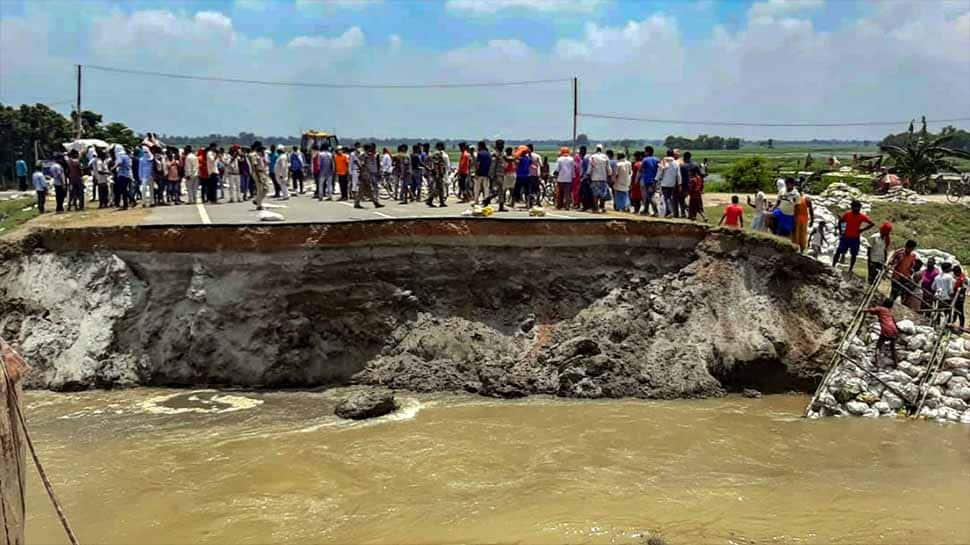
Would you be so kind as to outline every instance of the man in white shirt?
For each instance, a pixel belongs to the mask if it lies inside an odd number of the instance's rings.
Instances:
[[[630,204],[630,194],[632,171],[632,165],[626,158],[625,153],[619,153],[617,156],[616,168],[614,176],[614,208],[618,211],[629,212]]]
[[[674,154],[674,150],[668,150],[657,174],[657,181],[659,181],[663,197],[664,209],[664,217],[680,217],[679,206],[675,197],[675,189],[682,184],[682,179],[680,166],[677,162]]]
[[[757,231],[765,231],[764,219],[767,205],[765,192],[759,189],[756,195],[754,203],[751,200],[749,195],[747,198],[747,204],[755,210],[752,222],[752,230]]]
[[[940,319],[944,323],[948,323],[950,319],[949,307],[951,306],[953,300],[956,280],[952,272],[952,264],[948,262],[941,264],[941,272],[933,281],[931,289],[935,296],[936,300],[936,310],[938,311],[934,316],[933,323]]]
[[[563,147],[560,151],[560,156],[556,163],[557,180],[556,209],[568,209],[571,205],[571,192],[575,169],[575,162],[568,147]]]
[[[869,246],[867,255],[868,273],[868,281],[870,284],[874,283],[880,272],[884,267],[889,254],[890,244],[890,236],[892,229],[892,223],[886,222],[880,227],[879,232],[869,235]]]
[[[785,190],[779,193],[775,205],[775,234],[784,237],[790,236],[794,229],[794,221],[795,205],[801,201],[801,195],[795,187],[794,178],[788,178],[784,180],[785,186]]]
[[[609,158],[603,151],[602,145],[597,145],[595,153],[590,156],[589,163],[591,186],[594,200],[593,212],[605,213],[606,209],[606,201],[609,197],[609,193],[608,178],[610,174],[609,163]]]
[[[186,189],[189,204],[195,204],[199,185],[199,163],[198,158],[191,146],[186,146],[184,158],[184,170]]]
[[[278,155],[274,167],[274,172],[281,190],[281,195],[280,200],[289,200],[289,181],[290,163],[288,154],[283,146],[279,145],[277,149]]]
[[[217,144],[213,141],[209,146],[206,153],[206,163],[208,179],[205,185],[205,192],[203,201],[218,204],[218,188],[220,181],[218,166],[219,158],[217,150]]]

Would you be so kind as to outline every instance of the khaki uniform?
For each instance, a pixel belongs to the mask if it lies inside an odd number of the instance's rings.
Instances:
[[[437,150],[430,154],[428,160],[429,164],[430,176],[429,195],[426,203],[431,205],[437,195],[440,205],[445,206],[445,179],[447,168],[448,158],[445,151],[441,150]]]
[[[262,153],[253,151],[248,156],[251,167],[252,180],[255,185],[256,191],[255,201],[257,208],[261,208],[264,200],[270,190],[272,183],[269,177],[269,169]]]

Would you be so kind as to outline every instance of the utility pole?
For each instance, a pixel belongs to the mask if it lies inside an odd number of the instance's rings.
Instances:
[[[82,134],[81,109],[81,100],[82,78],[82,67],[79,63],[76,67],[77,74],[76,97],[76,138],[80,139]]]
[[[573,148],[576,149],[577,137],[577,129],[578,107],[578,77],[573,77],[573,117],[572,136]]]

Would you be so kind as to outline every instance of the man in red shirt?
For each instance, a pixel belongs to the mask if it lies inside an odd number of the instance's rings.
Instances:
[[[743,225],[743,208],[739,204],[739,197],[735,194],[731,199],[732,204],[727,206],[719,222],[719,225],[725,225],[730,228],[737,229],[741,229]]]
[[[855,199],[851,203],[851,209],[842,215],[841,220],[837,226],[840,237],[839,245],[833,257],[832,267],[835,267],[841,260],[847,251],[851,254],[849,271],[854,270],[855,265],[860,246],[861,234],[874,226],[870,218],[861,212],[862,203]]]
[[[893,305],[893,299],[886,299],[881,306],[873,307],[865,309],[864,312],[877,316],[880,326],[880,334],[876,342],[873,366],[878,367],[879,354],[883,344],[888,342],[893,360],[894,366],[897,364],[896,341],[898,336],[898,330],[891,309]]]
[[[463,142],[459,144],[460,155],[457,173],[458,175],[459,192],[460,202],[464,203],[469,201],[469,192],[468,183],[470,168],[470,155],[466,144]]]

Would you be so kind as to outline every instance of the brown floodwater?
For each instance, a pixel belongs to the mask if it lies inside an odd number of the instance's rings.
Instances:
[[[335,400],[347,391],[267,392],[137,389],[69,394],[31,392],[26,395],[28,419],[43,460],[83,544],[241,544],[300,543],[381,544],[645,543],[647,536],[662,536],[668,544],[970,544],[970,426],[902,420],[833,419],[810,421],[799,418],[806,396],[667,401],[576,401],[542,398],[502,401],[465,396],[399,394],[405,408],[396,415],[366,422],[344,422],[331,416]],[[26,542],[34,544],[67,542],[35,474],[31,469]]]

